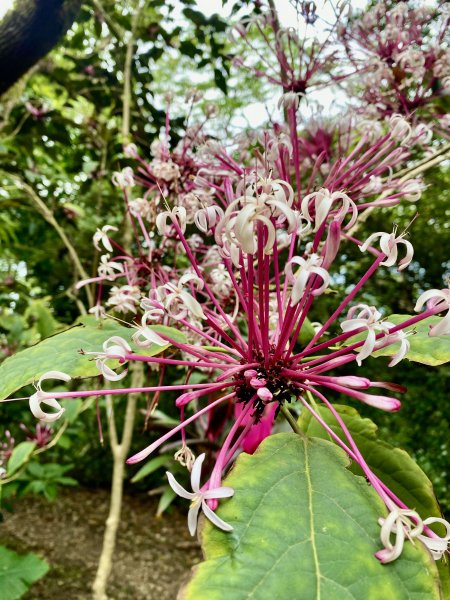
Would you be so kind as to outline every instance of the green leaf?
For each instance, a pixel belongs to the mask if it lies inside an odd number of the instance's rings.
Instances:
[[[176,496],[175,492],[173,491],[171,487],[167,486],[161,495],[158,505],[156,515],[159,518],[170,505],[172,503]]]
[[[155,471],[159,468],[167,464],[172,459],[172,455],[165,454],[152,459],[146,463],[143,467],[138,470],[131,480],[132,483],[135,483],[141,480]]]
[[[33,583],[45,575],[49,569],[49,565],[35,554],[31,553],[22,556],[10,550],[3,546],[0,546],[0,588],[2,600],[16,600],[22,597]]]
[[[389,565],[381,565],[373,554],[381,548],[378,518],[386,514],[386,510],[372,488],[345,468],[348,462],[344,453],[332,443],[317,439],[302,440],[297,434],[281,433],[266,439],[254,455],[242,454],[224,484],[235,488],[235,497],[221,503],[217,514],[235,528],[232,533],[225,533],[206,522],[202,536],[203,548],[206,561],[199,565],[181,597],[187,600],[273,600],[311,599],[336,600],[411,600],[431,600],[440,598],[436,566],[423,545],[406,542],[401,557]]]
[[[430,517],[443,517],[430,480],[408,453],[377,438],[377,426],[370,419],[362,418],[354,408],[341,405],[334,405],[348,429],[371,470],[409,507],[417,511],[423,519]],[[299,422],[302,430],[310,436],[328,439],[328,434],[306,409],[302,412]],[[314,408],[335,433],[345,442],[347,441],[340,427],[329,409],[323,405]],[[437,565],[441,578],[442,587],[450,592],[450,575],[448,567],[443,561],[438,561]],[[362,475],[362,469],[355,463],[350,468],[355,474]],[[432,526],[436,533],[442,535],[443,531],[437,526]]]
[[[430,327],[439,323],[442,317],[432,316],[408,328],[417,332],[408,338],[411,346],[406,358],[411,361],[417,362],[431,366],[437,366],[450,361],[450,336],[446,335],[433,337],[428,336]],[[381,349],[373,353],[374,357],[386,356],[391,357],[397,353],[400,347],[400,342]],[[386,320],[396,325],[404,322],[410,319],[411,315],[400,315],[394,314],[387,317]],[[344,345],[350,345],[365,338],[367,334],[363,333],[348,339]]]
[[[442,517],[439,506],[434,494],[432,484],[426,475],[406,451],[396,448],[377,437],[377,425],[368,418],[362,418],[353,407],[334,405],[350,432],[355,442],[372,471],[409,507],[416,510],[423,519],[431,516]],[[299,420],[302,430],[310,436],[329,440],[328,434],[305,408]],[[328,408],[323,406],[318,406],[314,408],[329,426],[344,442],[348,443],[343,431]],[[351,469],[355,474],[364,475],[358,464],[352,464]]]
[[[7,464],[7,477],[9,477],[15,473],[19,468],[27,462],[36,446],[35,442],[25,441],[20,443],[15,447]]]
[[[79,353],[81,349],[86,352],[101,351],[103,343],[111,336],[120,336],[129,342],[134,352],[148,356],[154,356],[165,350],[169,345],[162,347],[155,344],[145,349],[139,348],[130,340],[135,330],[121,325],[114,321],[108,320],[98,322],[92,317],[84,317],[83,322],[61,333],[51,337],[6,359],[0,366],[0,380],[2,384],[0,391],[0,400],[5,399],[14,392],[26,385],[33,383],[44,373],[51,370],[58,370],[68,374],[73,378],[83,378],[95,376],[99,374],[91,355],[85,356]],[[174,341],[183,343],[187,340],[184,334],[172,328],[160,325],[150,327],[158,332],[171,337]]]

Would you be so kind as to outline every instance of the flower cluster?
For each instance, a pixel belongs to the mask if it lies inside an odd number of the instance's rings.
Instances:
[[[301,97],[336,55],[328,36],[337,31],[334,23],[321,43],[279,26],[272,12],[237,27],[235,33],[251,46],[250,28],[256,27],[265,38],[267,28],[272,26],[275,54],[283,76],[271,65],[263,74],[284,89],[281,106],[287,117],[287,127],[274,126],[259,139],[227,147],[207,137],[200,129],[190,130],[175,149],[169,150],[169,134],[152,144],[153,157],[147,161],[133,144],[125,151],[137,164],[113,175],[114,182],[123,192],[136,240],[129,252],[111,237],[116,230],[108,224],[93,235],[96,249],[104,251],[97,276],[80,284],[99,282],[98,304],[90,309],[98,316],[105,316],[104,288],[110,286],[105,305],[127,320],[136,352],[128,341],[114,335],[93,353],[99,373],[108,381],[125,380],[131,363],[142,362],[158,370],[157,385],[49,393],[41,389],[45,379],[70,380],[67,374],[55,370],[41,376],[29,407],[39,420],[50,423],[62,416],[61,398],[113,395],[130,392],[155,393],[153,407],[164,392],[174,392],[181,422],[130,459],[129,465],[143,460],[176,434],[181,433],[180,462],[191,468],[192,493],[184,490],[168,472],[169,484],[178,495],[192,501],[187,524],[194,535],[200,508],[213,523],[228,532],[232,527],[214,514],[219,499],[233,496],[233,489],[221,486],[223,476],[241,450],[252,452],[270,434],[278,412],[294,401],[312,415],[359,466],[386,506],[389,515],[381,521],[381,541],[385,549],[376,554],[383,564],[399,557],[405,539],[419,539],[439,559],[448,545],[450,527],[441,539],[427,525],[437,520],[421,520],[370,469],[337,411],[325,396],[328,389],[354,400],[392,413],[401,407],[397,394],[406,390],[396,383],[373,381],[361,375],[360,366],[379,349],[400,344],[390,363],[391,368],[406,357],[415,324],[450,308],[449,291],[432,290],[421,295],[415,307],[420,313],[398,325],[386,320],[378,309],[362,302],[363,288],[379,268],[406,269],[413,259],[413,247],[403,231],[375,232],[366,239],[358,239],[358,225],[365,211],[418,200],[424,184],[399,174],[416,142],[429,134],[406,117],[409,111],[385,111],[388,118],[376,127],[365,117],[331,150],[305,156],[305,137],[299,132],[298,107]],[[381,46],[388,69],[394,63],[405,72],[400,81],[426,76],[428,61],[411,50],[407,38],[400,47],[404,17],[401,7],[386,14],[392,21]],[[346,295],[334,296],[339,253],[342,244],[353,244],[373,258]],[[214,465],[207,481],[200,487],[203,453],[194,461],[186,440],[186,430],[194,421],[205,438],[217,442]],[[309,339],[301,339],[325,294],[332,308],[325,323],[315,323]],[[345,443],[323,420],[315,407],[316,402],[329,408],[345,434]],[[309,28],[320,17],[313,2],[301,4],[302,15]],[[430,329],[430,335],[450,335],[449,314]],[[183,383],[164,384],[167,369],[185,372]],[[358,35],[374,53],[367,23]],[[344,2],[338,12],[341,37],[351,36],[342,26]],[[253,159],[241,164],[235,158],[240,153]],[[145,190],[141,197],[135,190],[140,187]],[[264,62],[265,53],[256,55]]]

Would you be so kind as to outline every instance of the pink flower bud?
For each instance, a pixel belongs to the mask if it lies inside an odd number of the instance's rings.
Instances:
[[[257,394],[260,399],[264,402],[267,403],[271,401],[273,397],[272,391],[271,393],[266,387],[262,387],[257,390]]]

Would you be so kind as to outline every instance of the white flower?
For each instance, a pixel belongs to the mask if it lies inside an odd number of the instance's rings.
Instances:
[[[411,243],[403,238],[405,234],[401,234],[400,236],[396,237],[396,230],[394,227],[394,231],[390,234],[385,232],[376,232],[369,237],[360,248],[362,252],[367,250],[367,249],[375,239],[380,238],[380,246],[381,250],[388,258],[379,264],[386,266],[392,266],[397,262],[398,256],[398,250],[397,246],[401,244],[405,245],[406,249],[406,256],[398,262],[398,270],[401,271],[409,265],[413,257],[413,247]]]
[[[96,367],[105,378],[110,381],[117,381],[123,379],[129,370],[127,369],[118,374],[105,363],[109,360],[118,360],[122,364],[127,362],[126,355],[127,353],[131,352],[131,348],[127,341],[118,336],[112,336],[103,343],[103,352],[84,352],[84,354],[96,354]]]
[[[450,335],[450,285],[449,288],[441,290],[434,289],[424,292],[418,299],[414,309],[418,313],[425,303],[428,303],[429,308],[433,308],[437,307],[442,310],[449,309],[449,312],[442,318],[438,324],[430,328],[429,336]]]
[[[71,378],[68,374],[58,371],[50,371],[45,373],[40,377],[36,386],[37,392],[29,398],[29,406],[31,411],[34,416],[44,422],[49,423],[56,421],[61,417],[65,410],[57,400],[42,390],[42,382],[48,379],[57,379],[67,382],[71,380]],[[42,404],[46,405],[56,410],[57,411],[48,413],[41,409]]]
[[[403,196],[407,201],[412,202],[416,202],[421,198],[422,191],[426,189],[426,185],[419,179],[411,179],[406,182],[401,188],[400,190]]]
[[[97,229],[97,230],[93,237],[93,241],[94,245],[97,250],[101,251],[101,248],[99,246],[99,242],[101,242],[106,250],[113,253],[113,248],[107,234],[108,231],[119,231],[116,227],[108,225],[104,225],[101,229]]]
[[[140,289],[136,286],[125,285],[120,287],[115,286],[111,287],[110,296],[106,304],[113,307],[117,310],[124,313],[129,312],[136,313],[136,307],[139,303],[140,295]]]
[[[182,232],[184,233],[186,229],[186,209],[181,206],[177,206],[170,210],[164,211],[156,216],[156,226],[160,235],[165,236],[170,232],[170,227],[167,226],[167,220],[169,217],[172,222],[176,221],[178,224]]]
[[[389,119],[389,124],[391,127],[391,137],[401,142],[402,145],[406,145],[412,137],[412,127],[408,122],[403,116],[398,114],[393,114]]]
[[[396,507],[391,511],[386,519],[378,519],[381,526],[380,539],[384,546],[383,550],[377,552],[375,556],[384,564],[396,560],[400,555],[403,549],[404,542],[406,538],[413,542],[414,538],[420,540],[428,549],[435,560],[439,560],[447,549],[450,538],[450,524],[445,519],[430,517],[423,521],[416,511]],[[436,535],[432,537],[423,534],[424,525],[429,525],[433,523],[439,523],[445,526],[446,530],[446,534],[443,538]],[[395,543],[391,544],[391,535],[395,535]]]
[[[96,304],[96,305],[90,308],[88,312],[94,315],[97,320],[101,319],[106,318],[106,312],[104,308],[101,304]]]
[[[120,263],[114,261],[110,261],[110,254],[105,254],[100,257],[100,263],[98,267],[98,272],[99,276],[103,277],[109,280],[114,280],[118,273],[123,273],[123,265]]]
[[[154,159],[150,165],[152,172],[157,179],[161,179],[167,182],[170,182],[179,178],[180,176],[180,170],[178,165],[170,160],[168,161]]]
[[[294,199],[294,193],[292,187],[286,182],[282,180],[275,180],[255,176],[254,181],[245,187],[246,181],[242,180],[237,187],[237,194],[243,194],[229,204],[222,220],[217,225],[215,235],[217,244],[224,246],[224,237],[231,246],[238,246],[244,252],[248,254],[255,254],[258,246],[258,225],[264,226],[267,234],[264,249],[265,254],[271,254],[276,238],[276,226],[284,224],[287,220],[287,233],[292,233],[295,229],[297,222],[296,216],[291,207]]]
[[[199,302],[187,291],[182,287],[187,284],[194,285],[198,291],[203,288],[204,283],[199,277],[191,273],[187,273],[180,278],[177,285],[170,282],[158,287],[156,291],[159,299],[170,316],[174,319],[179,320],[185,318],[189,312],[197,319],[206,319],[205,315]]]
[[[224,215],[224,211],[220,207],[216,205],[212,205],[201,209],[196,212],[194,219],[195,224],[201,232],[206,233],[216,226],[221,219],[222,219]]]
[[[112,178],[112,183],[117,187],[124,189],[131,187],[135,185],[133,173],[133,169],[130,167],[125,167],[122,171],[114,172]]]
[[[136,199],[129,201],[129,205],[130,213],[135,217],[139,216],[148,220],[152,220],[152,207],[150,203],[147,199],[143,198],[136,198]]]
[[[301,206],[302,213],[311,221],[312,217],[309,211],[309,203],[313,199],[315,210],[315,227],[314,231],[317,231],[327,218],[335,203],[341,203],[341,207],[334,216],[341,224],[351,208],[352,215],[350,220],[345,229],[347,229],[353,226],[358,216],[358,210],[356,204],[350,199],[348,195],[342,192],[331,192],[325,188],[321,189],[305,196],[302,201]]]
[[[126,157],[131,158],[138,158],[138,150],[137,146],[133,143],[130,143],[123,147],[124,154]]]
[[[153,310],[145,313],[142,318],[141,325],[137,327],[137,331],[132,335],[132,339],[136,344],[138,346],[144,348],[148,347],[153,344],[156,344],[160,346],[167,346],[169,343],[158,335],[158,333],[154,331],[147,326],[147,320],[154,319],[154,314]]]
[[[350,309],[347,315],[348,319],[342,322],[341,327],[345,333],[357,330],[363,328],[367,330],[367,337],[363,345],[359,350],[355,359],[360,367],[363,360],[370,356],[375,349],[376,343],[376,331],[388,332],[388,325],[379,321],[382,315],[374,306],[370,307],[364,304],[358,304]]]
[[[228,524],[218,517],[208,506],[206,500],[211,499],[226,498],[234,495],[234,489],[230,487],[221,487],[202,492],[200,489],[201,467],[206,455],[201,453],[195,461],[191,473],[191,485],[193,492],[186,491],[176,480],[170,472],[166,472],[169,483],[174,492],[181,497],[191,501],[190,508],[188,514],[188,526],[191,536],[194,536],[197,528],[198,513],[201,508],[208,519],[219,528],[225,531],[232,531],[233,527]]]
[[[429,525],[433,523],[441,523],[446,529],[446,535],[443,537],[430,537],[422,534],[418,536],[418,539],[424,543],[432,555],[434,560],[439,560],[447,550],[450,542],[450,523],[441,518],[437,518],[429,517],[423,521],[423,525]]]
[[[400,347],[398,351],[392,358],[387,367],[392,367],[398,364],[406,356],[410,349],[410,341],[406,338],[413,333],[413,331],[407,332],[400,330],[392,334],[389,334],[381,343],[382,346],[389,344],[400,342]],[[388,328],[395,327],[394,323],[386,322],[383,324]],[[378,350],[378,344],[376,348]]]
[[[294,283],[291,294],[291,305],[296,305],[300,300],[306,287],[308,281],[311,275],[318,275],[322,280],[322,284],[319,288],[312,290],[312,295],[316,296],[321,294],[328,286],[330,282],[330,277],[328,271],[320,266],[322,263],[322,258],[313,253],[307,260],[300,257],[293,257],[286,265],[285,272],[290,283]],[[301,266],[296,275],[293,274],[292,264]]]

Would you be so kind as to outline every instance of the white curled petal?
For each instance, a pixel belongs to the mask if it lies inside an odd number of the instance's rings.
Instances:
[[[319,276],[323,280],[323,284],[318,288],[311,292],[313,296],[317,296],[323,293],[330,283],[330,276],[327,270],[321,267],[312,267],[311,272]]]
[[[194,499],[195,495],[194,493],[188,492],[177,482],[175,478],[170,472],[165,472],[170,486],[177,495],[185,499],[192,500]]]
[[[355,319],[350,319],[343,321],[341,325],[341,329],[346,333],[352,331],[362,328],[367,328],[367,320],[362,318],[353,318]]]
[[[389,361],[388,367],[392,367],[398,364],[407,354],[410,348],[410,343],[408,339],[404,338],[401,341],[399,351],[395,354],[390,362]]]
[[[118,336],[112,336],[105,341],[103,345],[104,352],[110,352],[114,347],[114,351],[118,349],[123,351],[124,350],[127,352],[131,352],[131,348],[126,340]],[[111,346],[112,343],[115,346]]]
[[[315,197],[315,193],[312,193],[307,195],[303,198],[301,205],[301,212],[308,220],[309,221],[313,220],[309,211],[309,201]]]
[[[222,487],[209,490],[202,493],[203,498],[207,499],[224,498],[231,497],[234,495],[235,491],[232,487],[222,486]]]
[[[417,313],[423,306],[426,303],[430,300],[435,298],[439,298],[443,300],[447,300],[447,295],[445,291],[441,290],[433,289],[425,292],[420,295],[418,299],[414,308]]]
[[[310,272],[305,269],[300,272],[296,279],[292,289],[291,296],[291,303],[294,307],[300,300],[306,287],[307,282],[310,275]]]
[[[315,226],[314,231],[317,231],[326,219],[330,211],[332,205],[332,201],[331,196],[327,196],[323,195],[320,200],[317,197],[316,201],[316,205]]]
[[[356,361],[360,367],[362,361],[363,360],[370,356],[374,349],[376,341],[376,332],[372,329],[368,329],[368,334],[366,339],[363,345],[360,349],[357,355]]]
[[[163,212],[159,214],[158,214],[155,221],[155,224],[159,234],[162,236],[166,235],[167,225],[168,212]]]
[[[180,297],[184,304],[192,314],[196,317],[200,319],[205,319],[206,317],[199,302],[191,295],[189,293],[182,291],[180,293]]]
[[[37,386],[39,391],[40,390],[41,390],[42,381],[49,379],[54,379],[61,380],[67,382],[71,380],[71,376],[63,372],[54,370],[56,371],[49,371],[45,373],[39,378]]]
[[[132,335],[133,340],[137,346],[144,348],[148,347],[153,344],[156,344],[160,346],[167,346],[168,342],[159,336],[156,332],[145,326],[138,328],[137,332]]]
[[[38,391],[29,398],[29,406],[32,413],[36,418],[47,423],[53,423],[61,417],[65,410],[56,399],[49,397],[44,392]],[[41,406],[42,404],[46,405],[56,410],[56,412],[51,412],[49,413],[44,411]]]
[[[361,252],[363,252],[367,250],[370,245],[371,247],[372,242],[378,238],[387,234],[380,232],[376,232],[369,236],[365,242],[359,247]]]
[[[194,463],[191,473],[191,486],[194,492],[200,492],[200,482],[202,465],[205,459],[205,453],[201,453],[197,458]]]
[[[221,519],[215,512],[210,509],[205,500],[202,503],[202,508],[203,512],[208,519],[216,526],[221,529],[225,531],[233,531],[233,527]]]
[[[446,529],[446,534],[442,537],[430,537],[423,535],[419,535],[417,536],[427,547],[435,560],[439,560],[447,550],[450,542],[450,523],[441,518],[429,517],[423,521],[423,525],[430,525],[436,523],[442,524]]]
[[[413,257],[414,251],[412,244],[409,241],[405,240],[399,240],[398,243],[403,243],[406,247],[406,254],[404,258],[399,261],[398,271],[399,270],[400,271],[407,267],[411,262]]]
[[[198,514],[201,506],[201,502],[198,498],[197,501],[191,505],[191,507],[188,512],[188,528],[191,536],[194,536],[196,532],[198,519]]]
[[[440,319],[438,324],[430,328],[429,335],[432,337],[444,335],[450,335],[450,310],[446,316]]]
[[[96,367],[104,377],[106,379],[110,381],[117,381],[123,379],[126,375],[129,369],[125,369],[122,373],[118,374],[114,371],[108,366],[106,364],[104,359],[96,359]]]

